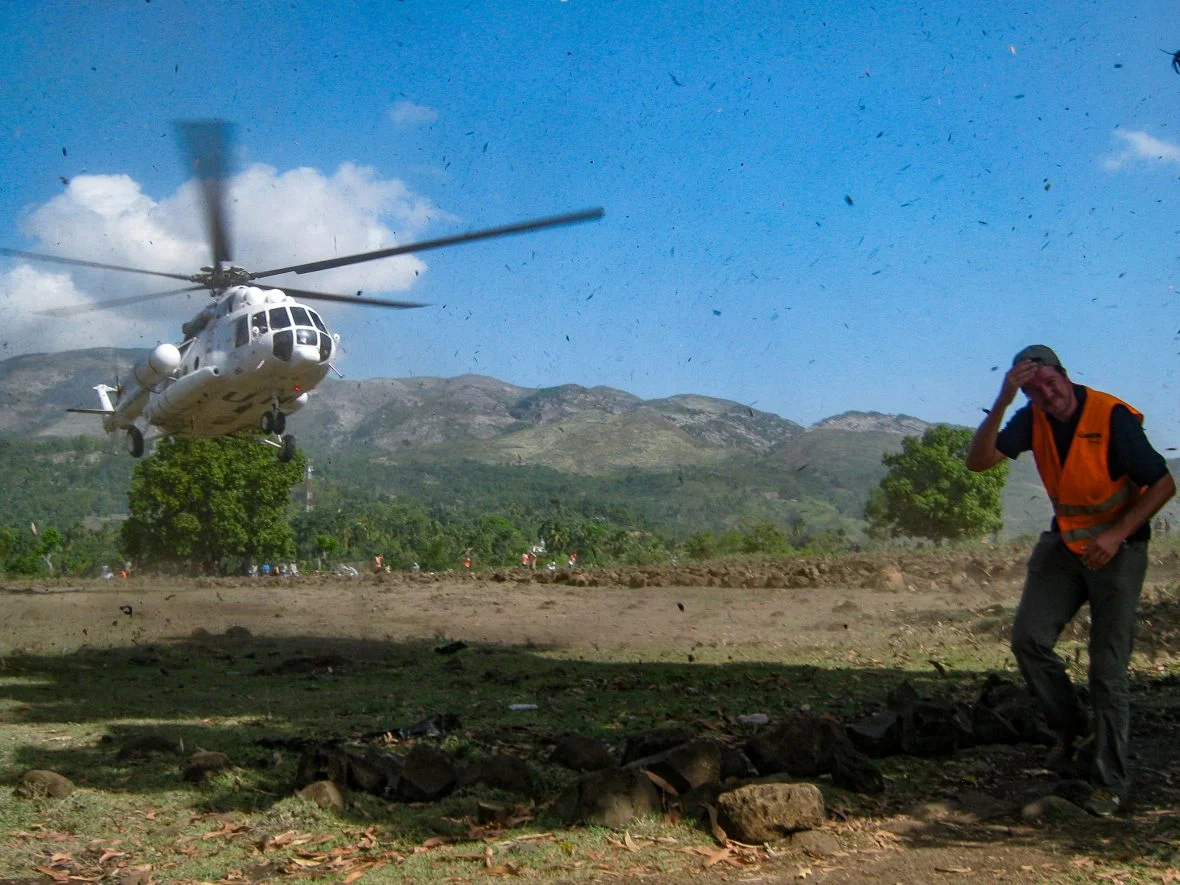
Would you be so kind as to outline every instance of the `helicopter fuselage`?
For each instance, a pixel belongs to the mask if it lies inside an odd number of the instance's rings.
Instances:
[[[161,344],[134,371],[135,383],[121,393],[104,422],[108,430],[133,427],[140,419],[164,435],[215,437],[262,428],[265,414],[297,412],[307,401],[307,394],[326,376],[338,343],[317,313],[280,290],[241,285],[231,287],[183,327],[185,338],[180,345]]]

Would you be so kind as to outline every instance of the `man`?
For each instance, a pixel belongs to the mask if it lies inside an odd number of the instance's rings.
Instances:
[[[1174,495],[1175,484],[1162,457],[1146,439],[1140,412],[1110,394],[1072,383],[1053,349],[1033,344],[1017,354],[991,410],[976,432],[965,465],[980,472],[1030,449],[1056,514],[1049,532],[1043,532],[1029,559],[1027,576],[1012,632],[1011,646],[1022,675],[1060,740],[1046,764],[1065,772],[1092,731],[1094,758],[1088,775],[1093,791],[1084,807],[1100,817],[1114,814],[1125,802],[1130,783],[1128,760],[1130,698],[1126,674],[1131,652],[1135,612],[1146,570],[1151,517]],[[1064,627],[1087,601],[1091,611],[1089,688],[1092,700],[1092,724],[1079,704],[1065,666],[1052,649]],[[1030,401],[1000,430],[1005,411],[1021,389]]]

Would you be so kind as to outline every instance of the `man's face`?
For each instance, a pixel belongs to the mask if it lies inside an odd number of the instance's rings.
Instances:
[[[1064,421],[1071,417],[1077,405],[1076,397],[1071,383],[1060,371],[1053,367],[1038,365],[1031,379],[1023,385],[1022,389],[1032,404],[1040,408],[1057,420]]]

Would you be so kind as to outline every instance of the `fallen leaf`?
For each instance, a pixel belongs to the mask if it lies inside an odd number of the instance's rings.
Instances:
[[[708,855],[702,863],[702,869],[707,869],[720,862],[729,858],[730,854],[728,847],[722,847],[708,854]]]

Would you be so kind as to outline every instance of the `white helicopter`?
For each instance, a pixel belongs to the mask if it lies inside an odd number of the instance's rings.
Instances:
[[[182,122],[177,126],[188,158],[200,178],[213,262],[195,275],[176,274],[2,248],[0,254],[26,259],[165,277],[195,284],[184,288],[44,311],[55,317],[123,305],[204,289],[209,291],[213,301],[182,326],[181,344],[161,343],[132,372],[133,381],[125,386],[96,385],[100,408],[75,408],[67,411],[101,415],[107,432],[125,431],[130,455],[142,457],[146,442],[168,436],[220,437],[244,431],[260,433],[260,441],[277,449],[280,462],[290,461],[296,452],[295,437],[286,433],[286,417],[306,405],[308,395],[333,368],[331,361],[341,342],[315,310],[300,301],[338,302],[401,309],[421,307],[425,304],[284,288],[278,289],[254,285],[255,280],[287,273],[305,274],[398,255],[602,218],[603,210],[599,208],[352,255],[252,273],[232,263],[222,184],[228,167],[229,123],[218,120]]]

